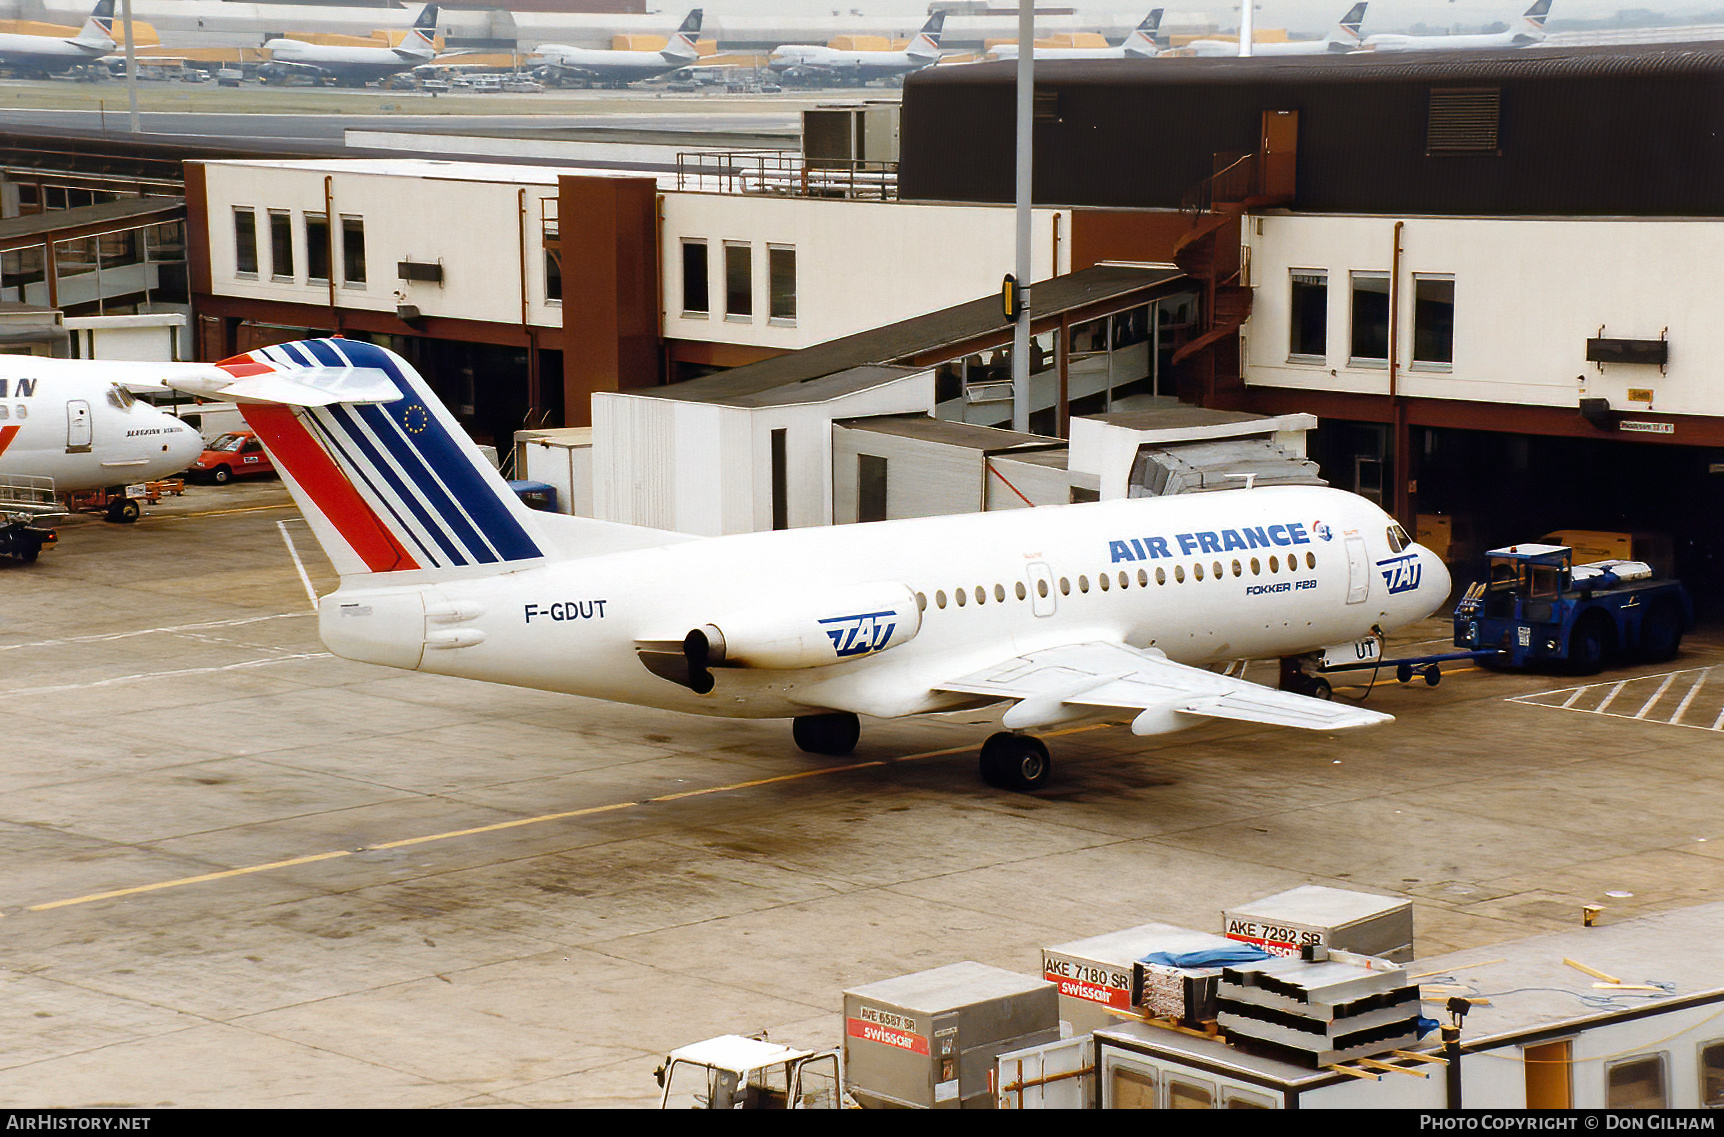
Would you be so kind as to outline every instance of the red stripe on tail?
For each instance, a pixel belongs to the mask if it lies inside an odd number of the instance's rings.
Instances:
[[[274,404],[241,404],[242,415],[267,446],[274,460],[285,469],[373,573],[421,568],[288,407]]]
[[[15,425],[0,428],[0,454],[4,453],[21,429],[21,427]]]

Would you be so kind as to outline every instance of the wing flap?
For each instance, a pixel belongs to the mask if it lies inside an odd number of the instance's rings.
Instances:
[[[1010,728],[1026,728],[1071,720],[1109,709],[1141,712],[1133,729],[1145,734],[1164,728],[1179,716],[1195,716],[1311,730],[1349,729],[1394,721],[1390,715],[1279,690],[1171,661],[1155,649],[1137,650],[1122,644],[1096,642],[1052,648],[1020,656],[938,685],[938,689],[1016,701],[1003,722]]]

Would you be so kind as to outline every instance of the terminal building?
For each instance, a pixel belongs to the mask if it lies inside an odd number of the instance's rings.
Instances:
[[[1004,438],[1007,449],[1073,440],[1075,420],[1187,408],[1264,416],[1317,415],[1304,445],[1328,482],[1376,499],[1458,563],[1491,546],[1576,530],[1656,536],[1702,601],[1724,594],[1724,426],[1709,250],[1724,238],[1720,143],[1704,110],[1724,78],[1724,51],[1702,44],[1407,55],[1038,63],[1031,435]],[[861,424],[868,415],[927,415],[956,427],[1004,428],[1009,333],[993,297],[1011,263],[1013,66],[931,68],[908,78],[893,146],[870,154],[869,176],[835,185],[829,155],[794,155],[790,175],[711,182],[680,156],[630,172],[494,161],[197,156],[184,167],[186,290],[197,354],[208,359],[312,333],[370,337],[412,359],[474,431],[507,452],[515,431],[600,426],[587,493],[601,511],[640,461],[711,408],[843,390],[820,439],[819,494],[774,502],[775,477],[801,486],[804,440],[779,444],[759,414],[745,508],[728,506],[711,531],[868,518],[877,510],[853,462],[912,444],[916,430]],[[1128,476],[1065,462],[1045,494],[1077,501]],[[975,438],[926,435],[928,455],[990,449]],[[641,474],[635,503],[671,491],[681,474]],[[860,389],[897,392],[859,412]],[[681,403],[678,427],[651,406]]]

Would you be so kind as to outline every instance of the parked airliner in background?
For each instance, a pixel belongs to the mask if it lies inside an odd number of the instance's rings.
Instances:
[[[782,45],[771,51],[768,67],[774,72],[832,76],[838,79],[857,82],[901,76],[938,62],[940,58],[939,42],[945,17],[945,11],[934,12],[904,51],[860,50],[840,50],[828,46]]]
[[[400,44],[393,47],[375,47],[315,44],[289,38],[272,38],[262,45],[270,54],[270,62],[258,71],[265,80],[285,79],[294,74],[307,75],[346,86],[361,86],[430,62],[436,57],[435,40],[438,11],[436,4],[426,4]]]
[[[575,47],[558,44],[540,44],[535,53],[542,58],[545,68],[561,77],[572,75],[605,85],[621,87],[630,83],[659,76],[697,62],[699,57],[697,47],[704,11],[698,8],[690,11],[664,48],[658,51],[605,50]]]
[[[1045,784],[1051,765],[1045,745],[1024,731],[1082,721],[1130,720],[1134,734],[1168,733],[1214,717],[1327,731],[1390,721],[1389,716],[1210,671],[1241,659],[1299,656],[1328,646],[1373,647],[1382,633],[1426,616],[1449,595],[1448,571],[1376,506],[1356,495],[1322,487],[1276,487],[703,538],[526,509],[413,369],[385,348],[328,338],[277,345],[220,363],[220,376],[171,379],[176,388],[241,404],[342,580],[319,604],[320,637],[333,653],[354,660],[712,716],[795,719],[793,737],[805,752],[844,755],[858,742],[859,719],[1003,707],[1003,728],[981,748],[982,775],[991,783],[1026,790]]]
[[[0,33],[0,66],[9,69],[16,75],[45,76],[66,71],[74,67],[91,63],[115,50],[116,44],[113,34],[113,16],[114,0],[99,0],[77,36],[68,39],[49,35]]]
[[[183,471],[202,454],[203,443],[198,431],[165,412],[133,398],[124,385],[160,388],[165,375],[192,376],[209,371],[211,364],[160,364],[58,359],[18,355],[0,355],[0,475],[52,477],[57,493],[80,492],[157,479]]]
[[[1360,1],[1349,9],[1325,39],[1251,44],[1251,57],[1334,54],[1354,52],[1361,48],[1360,30],[1368,4]],[[1174,53],[1203,57],[1238,57],[1240,45],[1236,41],[1214,40],[1194,40],[1179,49]]]
[[[1472,49],[1522,47],[1541,42],[1546,38],[1545,23],[1553,0],[1536,0],[1524,14],[1517,27],[1498,33],[1421,36],[1390,34],[1375,34],[1365,38],[1363,49],[1384,52],[1426,50],[1467,50]]]
[[[1033,57],[1038,60],[1071,60],[1149,58],[1159,54],[1155,39],[1164,10],[1158,8],[1151,11],[1120,45],[1100,48],[1064,47],[1036,47]],[[993,48],[990,53],[994,58],[1015,60],[1018,55],[1018,44],[1002,44]]]

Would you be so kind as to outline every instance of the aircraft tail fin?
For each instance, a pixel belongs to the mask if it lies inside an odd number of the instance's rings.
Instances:
[[[692,61],[698,58],[698,41],[703,19],[703,9],[698,8],[690,11],[675,33],[671,36],[661,54],[667,61]]]
[[[1553,0],[1535,0],[1531,7],[1523,14],[1522,25],[1516,37],[1517,42],[1536,42],[1544,39],[1546,35],[1545,25]]]
[[[1128,35],[1123,45],[1126,56],[1155,56],[1159,50],[1155,41],[1163,13],[1163,8],[1157,8],[1150,11],[1143,21]]]
[[[538,518],[524,506],[413,368],[393,352],[359,340],[323,339],[280,344],[226,360],[218,366],[232,379],[169,384],[238,402],[248,424],[261,436],[289,489],[335,567],[343,576],[414,570],[453,570],[466,576],[525,567],[546,558],[549,546]]]
[[[78,34],[70,42],[77,45],[94,48],[110,49],[117,43],[114,34],[114,0],[98,0],[90,15]]]
[[[426,4],[399,45],[398,50],[416,54],[435,53],[436,26],[439,15],[438,5],[434,4]]]
[[[1327,39],[1326,48],[1332,52],[1350,52],[1358,49],[1362,43],[1360,30],[1369,4],[1363,0],[1352,6],[1340,20]]]
[[[937,60],[940,56],[939,44],[946,12],[942,10],[932,14],[906,50],[906,54],[912,58]]]

